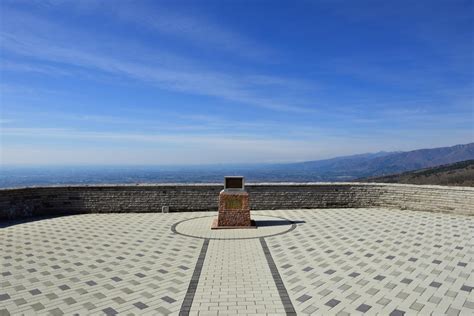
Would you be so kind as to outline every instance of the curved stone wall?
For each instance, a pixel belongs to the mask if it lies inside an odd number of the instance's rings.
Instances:
[[[106,212],[161,212],[162,206],[169,206],[171,211],[217,210],[218,194],[223,184],[154,184],[152,185],[109,185],[34,187],[0,190],[0,219],[15,218],[34,216]],[[250,195],[250,202],[252,210],[271,209],[330,208],[382,207],[474,215],[474,188],[391,184],[359,183],[259,183],[257,184],[247,184],[246,188]]]

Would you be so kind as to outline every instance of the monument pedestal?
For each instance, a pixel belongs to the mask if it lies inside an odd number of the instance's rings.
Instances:
[[[250,219],[249,197],[248,193],[245,191],[221,190],[219,197],[219,203],[218,218],[215,219],[211,227],[212,229],[255,228],[255,223]]]

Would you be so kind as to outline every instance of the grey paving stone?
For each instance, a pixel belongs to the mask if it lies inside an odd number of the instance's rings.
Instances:
[[[49,293],[45,295],[49,300],[54,300],[58,298],[58,297],[59,296],[54,293]]]
[[[133,304],[133,305],[141,310],[148,308],[149,306],[141,302],[137,302]]]
[[[10,312],[6,309],[0,309],[0,316],[11,316]]]
[[[296,299],[298,301],[303,303],[304,302],[312,298],[311,296],[305,294]]]
[[[168,303],[172,303],[176,302],[176,300],[168,296],[163,296],[165,297],[161,297],[162,300]]]
[[[371,288],[367,290],[366,293],[372,296],[376,295],[376,294],[381,291],[375,288]]]
[[[28,292],[32,295],[37,295],[41,294],[41,291],[37,289],[32,289],[34,290],[31,290]]]
[[[418,286],[413,289],[413,292],[419,293],[420,295],[426,291],[426,288],[419,286]],[[409,294],[407,293],[403,293],[406,294],[405,298],[409,296]],[[397,297],[402,298],[402,293],[399,297],[397,294]],[[435,287],[436,289],[436,286],[432,286]]]
[[[441,297],[433,296],[428,300],[428,301],[435,304],[439,304],[440,303],[442,299]]]
[[[397,287],[397,284],[389,282],[383,286],[385,287],[383,288],[392,289],[393,289]]]
[[[472,264],[474,220],[465,216],[383,209],[322,209],[318,210],[266,211],[252,213],[280,216],[303,222],[288,234],[265,238],[283,282],[276,286],[270,272],[262,272],[262,267],[268,270],[268,263],[257,260],[261,246],[247,248],[251,243],[236,240],[230,248],[235,265],[225,269],[215,270],[223,264],[212,263],[206,274],[210,278],[205,282],[201,278],[203,290],[218,291],[227,302],[226,287],[209,281],[237,280],[236,289],[260,289],[244,300],[250,300],[256,307],[261,300],[277,300],[265,307],[279,315],[285,313],[284,306],[275,308],[281,301],[277,291],[276,296],[266,295],[278,286],[287,287],[289,296],[299,314],[310,313],[321,314],[331,308],[337,313],[356,312],[361,303],[372,307],[367,313],[373,313],[387,306],[394,310],[405,311],[409,314],[428,311],[436,306],[468,314],[472,312],[472,280],[470,268]],[[124,314],[133,313],[140,314],[140,309],[132,304],[139,301],[150,306],[142,311],[152,314],[178,314],[191,278],[203,241],[175,234],[169,228],[176,222],[194,217],[211,215],[216,213],[200,212],[196,213],[142,214],[89,214],[65,217],[11,226],[0,230],[0,250],[4,272],[12,273],[0,280],[0,305],[8,304],[9,313],[16,315],[38,303],[45,307],[38,312],[45,313],[56,308],[68,315],[87,310],[91,314],[100,314],[109,307]],[[260,234],[263,230],[258,229],[251,232],[211,232],[215,236],[222,233],[228,237]],[[238,278],[227,272],[254,269],[257,276]],[[209,232],[205,217],[198,225],[187,225],[194,235],[198,230]],[[324,305],[332,299],[336,300],[343,293],[343,299],[334,307]],[[229,242],[224,240],[218,249],[229,251]],[[425,302],[415,300],[424,295],[427,305],[418,310]],[[296,300],[304,295],[311,297],[303,302]],[[23,235],[26,230],[29,234],[27,245]],[[160,297],[170,297],[174,302],[166,302]],[[210,295],[196,298],[197,303],[203,300]],[[439,287],[429,286],[433,282],[441,283]],[[401,301],[415,302],[405,306]],[[17,254],[26,245],[29,249]],[[239,255],[251,251],[251,256]],[[254,314],[262,310],[255,307]],[[274,283],[266,284],[267,278]]]
[[[171,313],[172,312],[167,309],[163,307],[159,307],[154,310],[160,314],[165,315],[170,315]]]
[[[333,307],[337,306],[340,302],[341,301],[334,299],[332,299],[328,301],[325,304],[326,306]]]
[[[122,304],[126,302],[127,301],[120,297],[116,297],[112,299],[113,301],[119,304]]]
[[[27,303],[27,301],[23,298],[18,298],[20,299],[16,299],[13,301],[17,306],[21,306]]]
[[[413,280],[408,278],[405,278],[400,281],[402,283],[408,284],[412,283]]]
[[[343,292],[346,291],[352,287],[352,286],[347,284],[343,284],[337,289],[339,289]]]
[[[302,313],[307,314],[312,314],[314,313],[319,309],[315,306],[311,305],[307,307],[302,310]]]
[[[389,304],[391,301],[390,299],[384,298],[380,298],[376,303],[384,306]]]
[[[92,310],[98,308],[95,305],[90,302],[87,302],[83,304],[83,307],[87,309],[88,310]]]
[[[44,305],[38,302],[39,303],[35,303],[31,305],[31,306],[35,312],[37,312],[41,310],[45,309]]]
[[[450,307],[447,309],[445,314],[448,316],[456,316],[460,315],[461,310],[454,308]]]
[[[425,305],[418,302],[415,302],[410,305],[410,309],[414,310],[418,312],[421,311],[424,306]]]
[[[114,309],[110,307],[108,307],[102,310],[105,315],[109,316],[113,316],[118,314],[118,312]]]
[[[10,295],[6,294],[0,294],[0,301],[4,301],[9,299],[11,298]]]
[[[364,313],[368,311],[372,306],[366,304],[363,304],[359,305],[356,309],[356,310],[361,312]]]
[[[328,289],[323,289],[322,291],[318,292],[319,295],[323,297],[324,297],[332,293],[332,291]]]
[[[59,308],[55,308],[53,309],[48,311],[48,314],[52,316],[60,316],[64,315],[64,312]]]
[[[428,285],[432,287],[438,288],[443,284],[438,282],[433,281],[434,282],[432,282]]]
[[[290,290],[293,292],[299,292],[305,289],[306,287],[302,285],[298,285]]]

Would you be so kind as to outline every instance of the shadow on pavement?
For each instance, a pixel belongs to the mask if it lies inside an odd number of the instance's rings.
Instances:
[[[255,220],[256,225],[257,227],[274,226],[278,226],[296,224],[305,223],[305,221],[292,221],[280,219],[276,219],[278,220]]]
[[[37,221],[51,219],[68,216],[76,215],[78,214],[65,214],[63,215],[57,215],[41,216],[37,216],[20,219],[4,220],[0,220],[0,229],[21,224],[24,224]]]

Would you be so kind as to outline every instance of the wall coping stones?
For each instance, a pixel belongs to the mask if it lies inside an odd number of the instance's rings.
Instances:
[[[474,187],[453,186],[433,185],[400,184],[394,183],[377,183],[355,182],[247,182],[246,186],[254,187],[265,186],[288,186],[292,187],[309,186],[361,186],[396,187],[436,189],[441,188],[445,190],[460,191],[467,191],[474,192]],[[41,185],[0,188],[0,191],[28,189],[49,188],[115,188],[113,187],[122,188],[133,188],[137,187],[140,188],[181,187],[223,187],[223,183],[137,183],[135,184],[131,183],[129,184],[90,184],[84,185],[80,184],[62,185]]]

